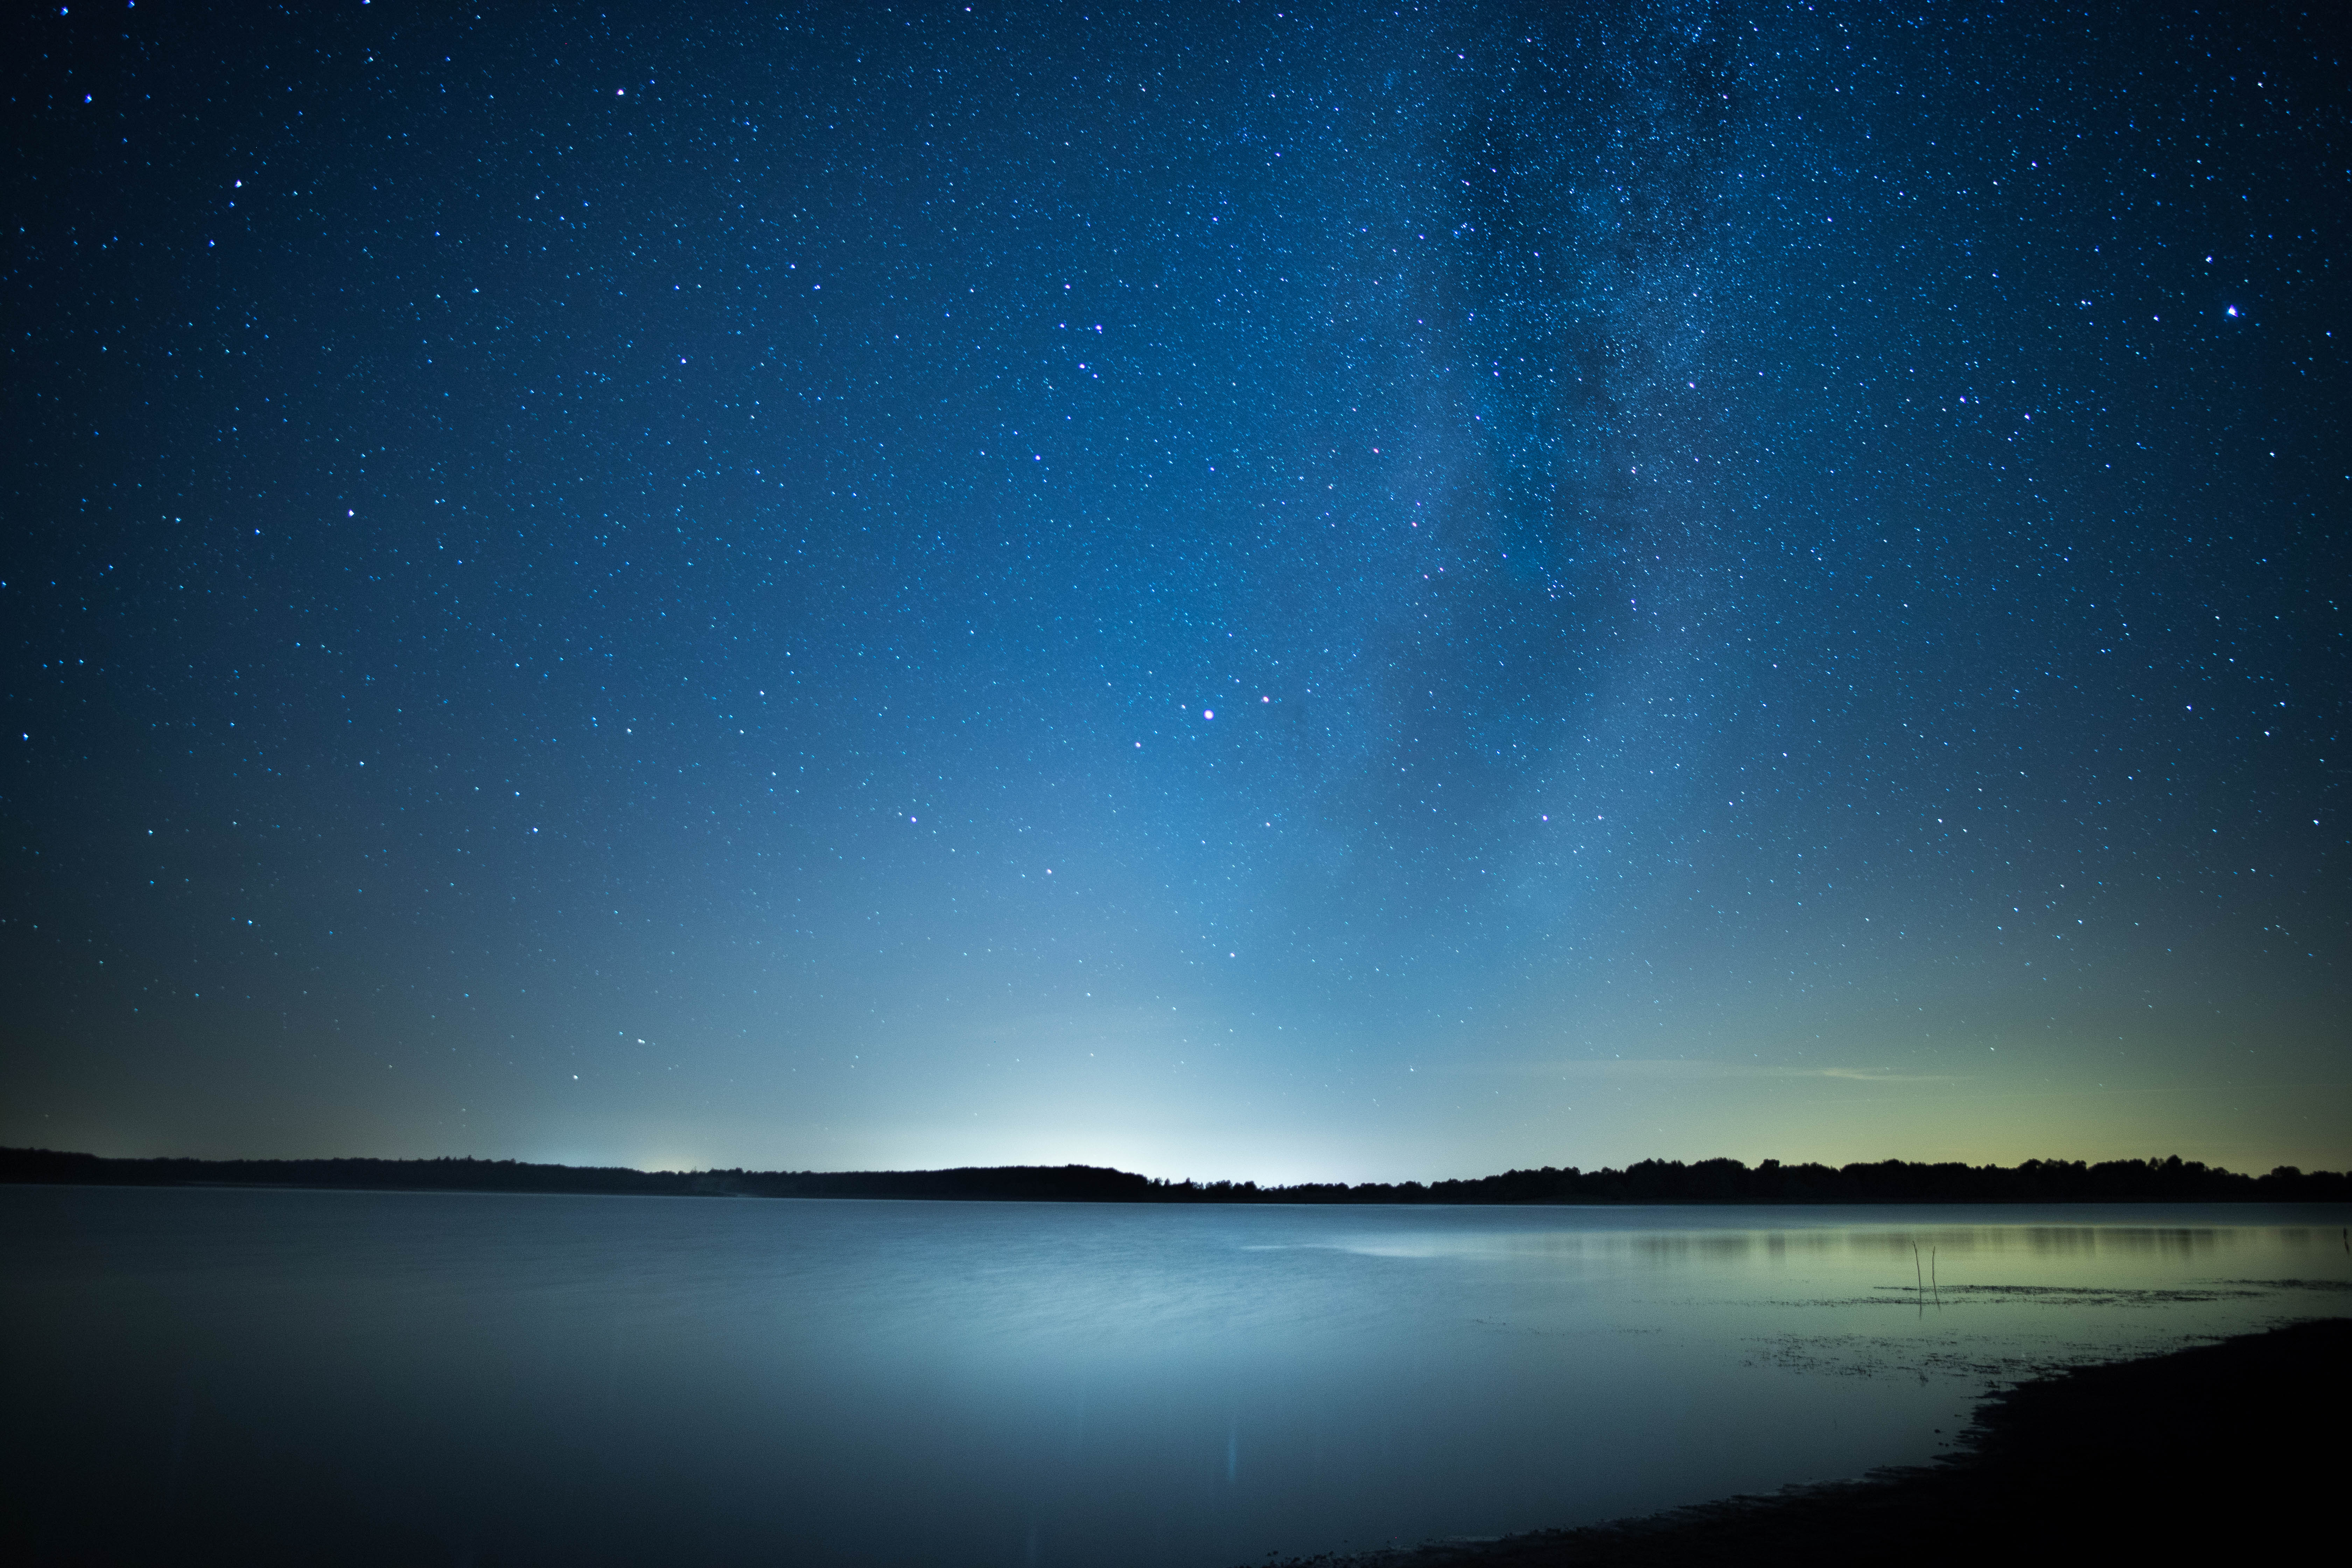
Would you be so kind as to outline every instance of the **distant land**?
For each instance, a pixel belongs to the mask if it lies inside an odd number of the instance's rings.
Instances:
[[[0,1183],[162,1186],[258,1186],[361,1190],[793,1198],[1198,1204],[1514,1205],[1800,1204],[1981,1204],[2104,1202],[2352,1202],[2352,1174],[2281,1167],[2258,1177],[2173,1158],[2105,1162],[2030,1161],[2014,1167],[1885,1161],[1833,1167],[1766,1161],[1752,1168],[1732,1159],[1640,1162],[1621,1170],[1543,1167],[1470,1179],[1358,1184],[1169,1182],[1111,1169],[1076,1165],[836,1173],[722,1170],[673,1173],[465,1158],[271,1160],[121,1159],[37,1149],[0,1149]]]

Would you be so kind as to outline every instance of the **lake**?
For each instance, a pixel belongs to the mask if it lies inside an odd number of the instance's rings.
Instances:
[[[2330,1205],[1913,1208],[1150,1206],[0,1187],[5,1531],[14,1555],[69,1542],[142,1562],[310,1560],[476,1563],[1139,1564],[1217,1568],[1285,1556],[1564,1525],[1927,1459],[1964,1426],[1974,1396],[2032,1370],[2347,1311],[2346,1210]]]

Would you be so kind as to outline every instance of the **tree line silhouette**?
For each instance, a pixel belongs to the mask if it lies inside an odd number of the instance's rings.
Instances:
[[[152,1186],[261,1186],[362,1190],[754,1197],[1152,1203],[1458,1205],[1698,1204],[1974,1204],[2118,1202],[2352,1201],[2352,1174],[2282,1166],[2258,1177],[2172,1157],[2095,1163],[2032,1160],[2013,1167],[1885,1161],[1838,1166],[1766,1160],[1753,1168],[1733,1159],[1640,1162],[1621,1169],[1543,1168],[1431,1182],[1259,1185],[1253,1182],[1171,1182],[1111,1169],[1077,1165],[838,1173],[724,1170],[670,1173],[462,1158],[271,1160],[122,1159],[38,1149],[0,1149],[0,1183]]]

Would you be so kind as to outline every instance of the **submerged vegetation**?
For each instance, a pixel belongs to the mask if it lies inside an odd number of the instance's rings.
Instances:
[[[1732,1159],[1639,1162],[1622,1169],[1541,1168],[1456,1181],[1261,1185],[1247,1182],[1167,1182],[1121,1171],[1080,1165],[833,1173],[728,1170],[669,1173],[458,1158],[278,1160],[112,1159],[86,1153],[0,1149],[0,1182],[21,1184],[274,1186],[368,1190],[1061,1202],[1446,1205],[1714,1204],[1834,1204],[2312,1201],[2352,1201],[2352,1175],[2282,1166],[2258,1177],[2172,1158],[2107,1162],[2029,1161],[2013,1167],[1885,1161],[1833,1166],[1767,1161],[1752,1167]]]

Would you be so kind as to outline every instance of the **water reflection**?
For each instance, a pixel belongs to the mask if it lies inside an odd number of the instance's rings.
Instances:
[[[413,1542],[417,1561],[1162,1563],[1182,1568],[1570,1522],[1927,1458],[1987,1377],[2341,1308],[2352,1268],[2333,1212],[2168,1211],[1738,1210],[1189,1208],[22,1189],[0,1191],[0,1237],[12,1264],[0,1323],[14,1420],[0,1435],[5,1507],[49,1530],[119,1529],[119,1558],[207,1529],[269,1555],[332,1557],[337,1531]]]
[[[2194,1262],[2231,1248],[2302,1251],[2326,1234],[2311,1227],[1944,1225],[1924,1228],[1673,1231],[1652,1234],[1573,1230],[1509,1232],[1409,1231],[1287,1245],[1329,1247],[1375,1258],[1592,1261],[1606,1267],[1735,1268],[1759,1258],[1776,1268],[1795,1260],[1909,1260],[1915,1248],[2009,1265],[2021,1259],[2092,1261],[2133,1268],[2153,1259]]]

